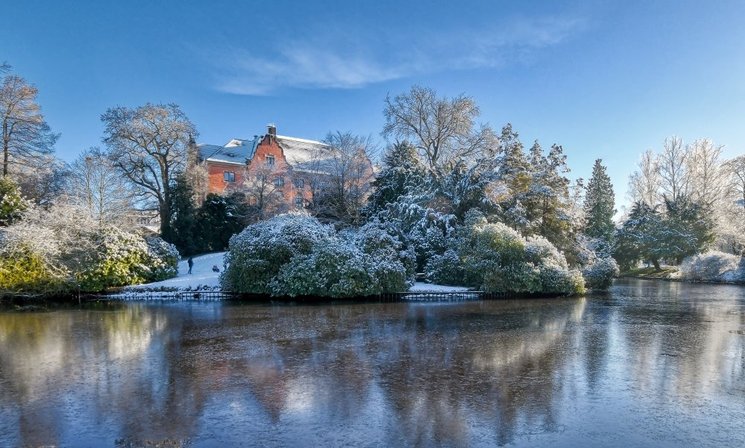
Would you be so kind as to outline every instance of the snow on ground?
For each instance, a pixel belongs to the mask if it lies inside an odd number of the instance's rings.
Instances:
[[[178,276],[167,280],[151,283],[133,286],[129,288],[130,290],[145,289],[149,290],[166,288],[171,289],[188,290],[205,289],[220,290],[219,277],[219,273],[212,270],[213,266],[217,266],[222,272],[225,252],[220,252],[193,257],[193,265],[192,274],[188,274],[188,269],[187,259],[181,260],[178,265]]]
[[[408,290],[411,292],[465,292],[471,289],[467,287],[457,286],[452,286],[432,284],[421,282],[417,282]]]

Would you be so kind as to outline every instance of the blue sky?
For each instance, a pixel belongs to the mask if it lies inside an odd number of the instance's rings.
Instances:
[[[404,92],[414,83],[431,87],[443,95],[467,94],[475,98],[482,111],[482,120],[497,128],[510,121],[528,147],[536,138],[546,147],[555,142],[564,145],[574,177],[589,177],[594,158],[602,158],[609,168],[619,203],[625,202],[627,179],[642,150],[661,147],[664,138],[676,134],[688,141],[705,136],[724,146],[727,158],[745,151],[745,1],[520,1],[429,1],[415,2],[393,1],[191,1],[24,1],[5,3],[0,31],[0,58],[38,87],[43,111],[54,130],[63,134],[56,148],[60,158],[72,161],[81,150],[100,144],[102,129],[99,117],[109,107],[171,102],[179,104],[200,130],[200,142],[219,143],[263,133],[267,122],[276,122],[280,134],[319,139],[332,130],[347,130],[380,140],[384,96]]]

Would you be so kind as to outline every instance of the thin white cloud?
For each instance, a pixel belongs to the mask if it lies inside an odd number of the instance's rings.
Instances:
[[[429,38],[422,37],[413,42],[390,40],[383,45],[375,38],[365,39],[354,31],[348,32],[348,41],[316,33],[314,40],[277,42],[278,47],[269,55],[242,49],[228,50],[215,66],[216,90],[228,93],[248,95],[266,95],[283,88],[326,88],[349,89],[401,78],[450,70],[496,67],[507,65],[538,49],[558,45],[583,28],[584,22],[578,18],[555,18],[518,19],[494,28],[474,31],[441,33]]]

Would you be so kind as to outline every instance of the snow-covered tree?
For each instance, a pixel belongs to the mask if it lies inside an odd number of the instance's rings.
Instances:
[[[285,212],[288,210],[287,202],[284,197],[285,183],[289,181],[285,167],[281,164],[270,165],[266,164],[262,164],[249,167],[246,172],[241,192],[245,193],[249,206],[249,218],[252,222],[260,221]]]
[[[8,177],[0,177],[0,227],[11,225],[22,217],[23,213],[29,206],[28,202],[23,198],[17,185]]]
[[[101,225],[108,223],[123,223],[130,214],[134,208],[134,196],[126,181],[114,166],[108,156],[98,148],[91,148],[80,155],[71,165],[66,180],[66,192],[69,200],[87,210],[91,217]]]
[[[41,112],[41,108],[37,102],[38,90],[21,77],[11,74],[0,78],[0,126],[2,130],[2,157],[0,161],[2,165],[2,177],[7,176],[16,169],[26,167],[32,167],[38,165],[40,156],[51,154],[58,136],[51,131]]]
[[[108,287],[161,280],[175,275],[178,256],[176,248],[157,238],[148,239],[138,234],[110,225],[101,225],[90,217],[84,209],[70,204],[53,204],[47,209],[33,206],[25,213],[22,221],[0,230],[0,290],[15,292],[32,292],[49,294],[69,292],[73,290],[99,291]]]
[[[643,153],[638,164],[638,169],[630,176],[629,187],[629,195],[632,202],[643,202],[649,206],[653,206],[659,203],[661,199],[659,191],[661,181],[658,160],[654,152],[650,149]]]
[[[615,230],[615,225],[613,219],[615,212],[615,197],[612,184],[601,159],[597,159],[594,164],[592,174],[587,186],[584,205],[584,213],[586,221],[584,229],[584,233],[591,237],[603,239],[610,244]]]
[[[689,161],[691,154],[689,146],[684,145],[681,138],[673,136],[666,139],[664,144],[662,153],[658,156],[657,163],[660,175],[660,185],[662,196],[675,203],[684,197],[688,197],[690,193],[691,181],[691,177],[688,169],[690,165]]]
[[[363,208],[372,190],[372,183],[374,179],[373,167],[371,161],[376,150],[371,138],[355,135],[350,132],[343,132],[338,131],[328,133],[323,142],[329,146],[327,150],[317,151],[310,166],[317,165],[319,174],[314,176],[312,188],[314,192],[311,207],[312,212],[317,216],[342,222],[348,224],[359,224],[362,219]]]
[[[651,206],[644,201],[637,201],[632,207],[627,218],[617,232],[614,250],[614,257],[624,270],[634,267],[640,261],[647,260],[654,264],[655,268],[660,269],[660,262],[666,253],[662,246],[663,238],[663,218],[658,210],[659,206]]]
[[[722,146],[715,145],[710,139],[700,139],[695,141],[690,145],[686,171],[690,179],[690,197],[692,201],[699,204],[711,213],[716,211],[722,199],[726,184],[726,173],[721,158]]]
[[[197,132],[194,126],[176,104],[162,105],[147,104],[136,108],[117,107],[109,109],[100,117],[104,125],[104,142],[108,145],[110,157],[114,165],[130,182],[133,188],[138,190],[156,205],[159,211],[161,227],[161,233],[166,233],[170,221],[170,195],[175,177],[184,171],[187,160],[187,149]]]
[[[387,205],[398,201],[400,197],[418,194],[428,191],[430,187],[427,183],[427,172],[420,160],[415,148],[409,142],[396,142],[388,148],[383,157],[382,169],[377,175],[372,184],[374,190],[368,200],[368,214],[374,214],[385,209]]]
[[[392,97],[388,96],[385,101],[384,114],[386,121],[383,131],[383,136],[408,140],[416,147],[426,166],[436,181],[452,169],[459,160],[469,161],[493,154],[497,147],[497,138],[489,125],[476,125],[475,121],[479,117],[480,111],[473,99],[463,95],[453,98],[439,97],[433,89],[413,85],[409,92]]]

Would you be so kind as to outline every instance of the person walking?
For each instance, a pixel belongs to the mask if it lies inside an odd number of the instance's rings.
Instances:
[[[187,261],[188,267],[189,267],[188,272],[188,274],[192,274],[192,269],[194,264],[193,257],[190,256]]]

